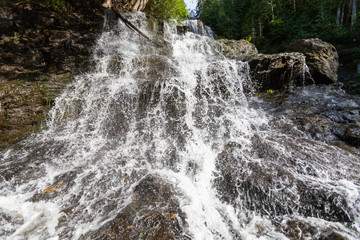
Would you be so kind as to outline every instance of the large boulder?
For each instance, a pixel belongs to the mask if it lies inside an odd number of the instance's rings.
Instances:
[[[311,76],[309,72],[306,64],[305,57],[302,53],[282,53],[278,54],[259,54],[253,57],[249,62],[250,69],[252,80],[256,85],[256,89],[260,91],[273,90],[285,90],[290,88],[294,86],[301,86],[313,83]]]
[[[332,45],[321,40],[317,38],[311,39],[303,39],[293,42],[290,46],[290,50],[303,53],[306,57],[306,62],[309,68],[310,72],[314,79],[316,83],[321,84],[330,84],[336,82],[338,77],[337,72],[339,65],[339,59],[338,54],[336,48]]]
[[[229,58],[244,61],[246,61],[250,59],[258,54],[258,51],[255,45],[243,39],[239,40],[238,40],[221,39],[217,41],[221,44],[222,47],[221,50],[224,55]]]

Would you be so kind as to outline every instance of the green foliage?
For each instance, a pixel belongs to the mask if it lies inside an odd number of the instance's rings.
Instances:
[[[19,39],[19,35],[14,35],[16,36],[10,37],[10,40],[15,40]]]
[[[157,19],[162,20],[169,20],[174,19],[178,20],[182,19],[186,19],[190,16],[189,15],[188,11],[186,10],[186,6],[183,0],[149,0],[144,11],[150,16]]]
[[[244,39],[249,43],[251,42],[252,38],[253,37],[249,36]]]
[[[317,37],[334,44],[351,43],[355,38],[359,43],[360,39],[360,1],[358,0],[358,8],[357,19],[354,25],[351,26],[351,0],[308,0],[304,1],[296,0],[200,0],[200,18],[205,24],[210,26],[218,37],[222,37],[235,39],[252,37],[252,42],[254,42],[261,51],[268,52],[283,51],[289,43],[296,39]]]

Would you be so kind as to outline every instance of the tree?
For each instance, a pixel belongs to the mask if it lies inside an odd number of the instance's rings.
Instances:
[[[343,42],[344,40],[353,39],[357,34],[357,12],[359,8],[356,0],[201,0],[199,4],[199,8],[200,19],[207,25],[213,28],[216,35],[220,37],[233,38],[245,38],[249,39],[250,36],[261,50],[276,51],[278,46],[281,51],[291,41],[301,38],[306,38],[317,37],[330,42]]]
[[[357,0],[353,0],[352,12],[351,27],[353,27],[355,23],[357,11]]]
[[[186,6],[183,0],[149,0],[144,11],[150,16],[160,20],[181,19],[186,19],[190,16],[189,15],[188,11],[186,10]]]

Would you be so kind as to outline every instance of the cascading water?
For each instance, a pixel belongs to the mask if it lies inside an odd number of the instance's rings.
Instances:
[[[95,69],[78,77],[56,101],[43,131],[23,141],[1,154],[0,177],[0,238],[7,239],[218,239],[358,239],[360,230],[359,161],[358,156],[329,145],[308,139],[284,119],[273,124],[272,117],[259,107],[260,100],[244,95],[243,86],[250,84],[247,64],[227,59],[217,51],[219,46],[213,39],[191,33],[177,36],[175,25],[164,24],[164,39],[159,46],[154,46],[126,27],[121,21],[109,29],[104,31],[98,41],[94,55]],[[128,19],[149,35],[144,14],[127,14]],[[287,133],[280,131],[279,125],[290,126]]]

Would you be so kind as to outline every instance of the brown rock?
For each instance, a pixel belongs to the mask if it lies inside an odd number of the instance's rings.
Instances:
[[[338,77],[337,72],[339,65],[339,59],[338,54],[336,48],[332,45],[321,40],[317,38],[311,39],[304,39],[296,41],[290,44],[290,49],[294,51],[303,53],[306,57],[306,62],[309,68],[310,72],[314,79],[316,83],[323,84],[330,84],[336,82]]]
[[[185,26],[178,25],[177,27],[176,25],[177,32],[179,35],[183,35],[187,32],[189,31],[189,27],[185,25]]]
[[[252,80],[257,84],[257,88],[261,91],[265,91],[269,89],[276,90],[283,90],[288,89],[294,86],[300,86],[313,83],[307,68],[305,60],[305,56],[301,53],[282,53],[278,54],[260,54],[252,58],[249,62]]]
[[[243,61],[246,61],[250,59],[258,54],[258,51],[255,45],[243,39],[239,40],[238,40],[221,39],[217,41],[221,44],[222,44],[222,52],[226,57],[236,59]]]
[[[95,35],[100,31],[103,18],[103,10],[101,6],[101,1],[69,0],[67,4],[54,6],[43,1],[16,1],[6,0],[0,2],[0,105],[0,149],[21,139],[30,133],[38,130],[41,122],[46,112],[52,105],[55,97],[72,78],[72,74],[85,69],[78,69],[87,63],[97,36]]]

